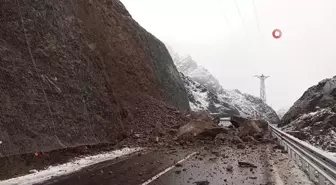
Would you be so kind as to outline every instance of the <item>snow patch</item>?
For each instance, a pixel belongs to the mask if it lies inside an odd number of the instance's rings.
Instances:
[[[234,106],[240,113],[243,117],[254,119],[255,118],[262,118],[268,120],[269,118],[269,114],[273,113],[269,112],[260,111],[264,109],[264,104],[260,99],[247,94],[244,94],[237,90],[225,90],[224,93],[218,94],[218,96],[221,100],[222,101],[226,102]],[[255,101],[260,101],[258,102]]]
[[[334,151],[336,146],[336,128],[334,127],[326,127],[324,126],[325,122],[323,121],[317,121],[315,120],[319,120],[324,117],[335,115],[335,113],[330,109],[332,108],[323,108],[325,109],[320,109],[317,111],[304,114],[303,114],[299,117],[287,125],[282,128],[283,131],[293,133],[298,132],[304,135],[305,139],[304,140],[310,144],[328,151]]]
[[[312,150],[317,153],[319,153],[323,155],[327,158],[328,158],[333,161],[336,162],[336,158],[335,153],[328,152],[319,148],[316,147],[312,145],[307,142],[300,140],[293,136],[288,134],[285,135],[287,136],[299,143]]]
[[[219,82],[208,70],[203,67],[198,65],[192,58],[191,56],[181,56],[170,49],[169,51],[177,68],[182,75],[188,95],[190,107],[194,111],[208,111],[212,113],[222,113],[234,115],[239,115],[246,118],[253,119],[264,119],[274,123],[278,123],[279,119],[275,112],[259,98],[246,94],[242,93],[238,90],[227,90],[222,87]]]
[[[191,82],[191,80],[189,84],[185,86],[189,92],[191,92],[195,101],[193,102],[190,101],[189,103],[191,108],[191,110],[196,111],[207,110],[209,105],[208,96],[208,91],[202,88],[200,88],[201,86],[200,84],[196,82]]]
[[[89,156],[81,158],[78,158],[70,162],[61,165],[55,166],[51,166],[44,170],[38,171],[36,170],[32,170],[33,174],[30,174],[10,179],[2,181],[0,181],[0,185],[29,185],[43,182],[52,179],[53,177],[66,175],[80,170],[86,167],[105,161],[114,159],[118,157],[142,150],[141,148],[123,148],[125,149],[117,150],[100,154],[93,156]]]
[[[299,119],[305,119],[310,118],[326,110],[327,109],[321,109],[315,112],[311,112],[307,114],[303,114],[302,117],[301,115]]]

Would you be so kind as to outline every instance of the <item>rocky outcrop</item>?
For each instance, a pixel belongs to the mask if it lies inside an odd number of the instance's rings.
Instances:
[[[316,85],[310,88],[303,94],[301,98],[294,103],[294,104],[284,116],[281,121],[280,127],[281,125],[284,130],[300,139],[307,141],[312,144],[328,151],[336,152],[336,82],[336,75],[335,77],[328,79],[323,80]]]
[[[188,93],[189,100],[191,109],[195,111],[200,111],[205,110],[211,113],[216,114],[222,116],[240,116],[251,119],[262,119],[272,122],[270,123],[278,124],[280,121],[275,111],[271,107],[264,103],[261,99],[248,94],[244,94],[237,90],[229,90],[223,89],[215,78],[208,72],[208,74],[203,79],[201,74],[196,78],[181,73],[181,75]],[[182,71],[186,71],[190,74],[192,70],[185,66],[194,66],[195,62],[192,60],[183,60],[186,61],[191,61],[192,65],[182,64],[177,65],[178,69]],[[181,70],[179,66],[184,66]],[[207,77],[211,76],[211,78]]]
[[[154,37],[135,22],[122,4],[117,0],[95,1],[19,1],[2,1],[0,8],[0,105],[0,156],[41,151],[45,151],[82,145],[92,145],[100,143],[114,143],[127,137],[135,131],[155,135],[159,128],[165,128],[181,122],[181,117],[174,116],[177,110],[190,110],[186,91],[183,83],[164,44]]]
[[[211,113],[219,113],[227,115],[240,115],[238,109],[231,105],[223,101],[215,94],[210,91],[205,87],[194,81],[189,78],[181,73],[182,74],[180,74],[184,82],[187,91],[191,109],[195,111],[200,111],[207,110]]]
[[[281,121],[281,125],[285,125],[290,123],[292,121],[304,114],[317,111],[317,110],[325,108],[332,107],[336,104],[336,76],[330,79],[326,79],[320,82],[316,85],[309,88],[294,104],[284,116]]]
[[[175,64],[180,72],[189,77],[195,81],[206,87],[210,92],[215,93],[222,92],[223,89],[219,82],[208,70],[203,67],[198,65],[191,57],[189,54],[187,57],[182,57],[177,54],[175,54],[173,58]]]

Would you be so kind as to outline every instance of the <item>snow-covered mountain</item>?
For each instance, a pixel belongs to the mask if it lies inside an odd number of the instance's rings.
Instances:
[[[175,53],[170,49],[171,54],[177,68],[182,73],[181,75],[188,93],[191,109],[195,111],[204,110],[214,113],[229,115],[239,115],[246,118],[257,119],[264,119],[276,124],[279,123],[279,119],[275,111],[261,100],[261,99],[248,94],[242,93],[238,90],[227,90],[223,88],[215,77],[207,70],[203,67],[198,65],[192,58],[191,56],[181,57],[179,54]]]
[[[208,70],[203,67],[198,65],[191,57],[189,54],[187,57],[180,57],[177,53],[173,59],[177,68],[180,72],[206,87],[209,91],[214,92],[212,93],[222,92],[223,89],[218,80],[213,76],[211,74]]]
[[[288,108],[283,108],[279,109],[278,111],[276,111],[278,116],[279,116],[280,119],[285,115],[288,110]]]
[[[297,100],[294,104],[284,116],[281,121],[280,126],[283,126],[283,130],[297,137],[325,150],[332,152],[336,152],[336,75],[332,78],[323,80],[316,85],[309,88],[302,96],[299,100]]]
[[[240,115],[240,113],[238,109],[234,106],[222,100],[222,97],[210,91],[204,86],[193,80],[189,77],[186,76],[181,73],[181,76],[184,82],[188,95],[189,102],[190,106],[193,111],[198,111],[207,110],[212,113],[219,113],[227,115]]]

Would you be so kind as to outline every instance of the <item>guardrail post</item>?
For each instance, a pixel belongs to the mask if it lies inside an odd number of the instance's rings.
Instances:
[[[298,166],[300,165],[301,161],[301,157],[298,155],[296,155],[296,157],[295,161]]]
[[[326,180],[326,178],[322,175],[319,173],[319,177],[318,182],[319,180],[318,184],[321,185],[327,185]]]
[[[300,169],[302,169],[303,161],[302,163],[303,160],[301,156],[299,156],[299,157],[298,161],[299,159],[298,165]]]
[[[292,154],[292,158],[295,162],[297,154],[293,151]]]
[[[309,165],[307,161],[304,162],[304,167],[303,167],[305,172],[308,174],[309,174]]]
[[[312,181],[316,183],[315,176],[315,170],[310,164],[308,167],[308,171],[309,177]]]
[[[291,160],[292,158],[292,151],[289,147],[288,156]]]

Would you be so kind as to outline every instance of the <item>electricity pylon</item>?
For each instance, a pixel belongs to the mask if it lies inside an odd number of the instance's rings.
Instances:
[[[263,74],[260,76],[256,75],[254,76],[260,79],[260,97],[262,101],[266,103],[266,96],[265,81],[266,79],[270,77],[268,76],[264,76]]]

